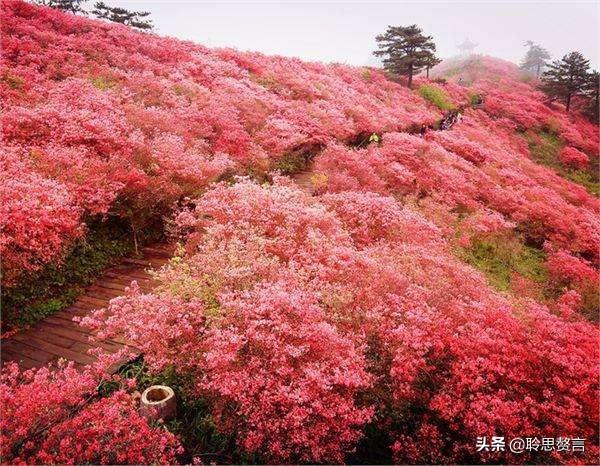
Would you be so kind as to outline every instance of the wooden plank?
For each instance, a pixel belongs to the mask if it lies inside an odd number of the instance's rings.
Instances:
[[[19,355],[19,357],[26,357],[36,361],[40,366],[47,363],[52,359],[53,355],[33,349],[27,345],[24,345],[14,340],[14,336],[9,339],[11,340],[2,343],[3,347]]]
[[[123,343],[112,339],[90,342],[90,337],[92,334],[82,327],[76,326],[69,328],[58,326],[52,323],[44,321],[43,326],[44,330],[51,333],[71,339],[78,343],[91,344],[95,346],[101,346],[107,350],[112,352],[117,350],[123,346]],[[75,342],[74,347],[78,346]]]
[[[117,293],[121,293],[122,294],[125,290],[125,288],[130,284],[127,284],[123,283],[119,284],[105,280],[102,281],[97,283],[93,288],[94,289],[106,290],[107,291],[111,290]]]
[[[85,343],[89,342],[94,333],[89,330],[74,323],[70,325],[63,325],[64,321],[59,319],[55,320],[45,319],[42,323],[44,330],[55,334],[61,336],[68,338],[77,342]],[[106,349],[117,348],[123,345],[123,339],[116,337],[92,343],[96,345],[106,346]]]
[[[107,277],[116,278],[126,279],[132,281],[150,281],[151,277],[147,273],[143,272],[121,271],[114,272],[108,272],[105,274]]]
[[[85,295],[83,295],[79,297],[75,303],[75,305],[82,304],[90,304],[98,307],[99,308],[104,307],[108,304],[108,300],[104,299],[93,298],[93,297]]]
[[[88,289],[86,292],[86,296],[92,298],[102,300],[103,302],[107,302],[111,299],[121,295],[115,290],[104,290],[96,288],[92,289]]]
[[[92,348],[101,347],[110,352],[114,352],[127,346],[136,356],[140,351],[130,342],[118,336],[105,341],[90,341],[91,331],[72,321],[75,316],[84,316],[90,314],[93,310],[107,307],[110,300],[125,293],[125,289],[135,280],[143,291],[150,291],[158,282],[148,273],[149,269],[158,268],[167,263],[174,250],[174,245],[160,243],[143,249],[141,258],[125,258],[107,270],[99,277],[98,281],[89,286],[73,305],[45,319],[29,329],[2,340],[0,347],[0,362],[19,361],[22,368],[40,367],[61,357],[75,362],[77,368],[94,361],[94,357],[86,353]],[[115,365],[115,370],[121,365],[128,361],[123,361]]]
[[[76,341],[66,336],[57,334],[50,332],[38,327],[37,329],[32,329],[22,335],[25,338],[29,338],[29,335],[39,338],[45,341],[67,349],[71,348],[76,342]],[[14,338],[18,341],[20,339]]]
[[[23,355],[18,355],[14,354],[14,356],[6,357],[3,353],[1,360],[2,364],[10,362],[14,362],[18,363],[19,367],[22,369],[29,369],[33,368],[40,367],[40,362],[27,357]]]
[[[60,357],[83,364],[88,364],[94,362],[94,358],[81,351],[76,351],[56,345],[56,344],[45,341],[37,336],[29,335],[27,337],[16,335],[12,339],[41,352],[49,354],[56,357]]]

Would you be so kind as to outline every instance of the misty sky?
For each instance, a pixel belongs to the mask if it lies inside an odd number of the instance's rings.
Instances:
[[[517,2],[513,1],[493,2],[341,2],[228,2],[137,0],[104,1],[108,4],[124,6],[131,9],[144,9],[152,12],[156,33],[190,40],[214,47],[233,47],[243,50],[255,50],[270,54],[294,56],[309,60],[342,62],[357,65],[376,65],[378,61],[370,54],[374,48],[374,37],[389,25],[407,25],[416,23],[435,39],[440,57],[449,57],[458,54],[456,46],[468,37],[478,45],[476,52],[495,56],[515,62],[519,61],[524,52],[523,41],[530,39],[546,47],[554,59],[572,50],[580,50],[596,68],[600,62],[599,47],[600,2]]]

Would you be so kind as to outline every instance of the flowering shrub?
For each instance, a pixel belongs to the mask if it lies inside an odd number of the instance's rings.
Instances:
[[[430,365],[422,369],[433,376],[425,387],[408,393],[421,406],[426,406],[426,414],[415,420],[418,426],[410,433],[403,433],[393,447],[398,462],[450,462],[467,460],[513,462],[562,462],[566,459],[556,452],[539,455],[492,454],[474,455],[472,441],[464,443],[459,438],[473,439],[482,435],[491,436],[500,431],[507,438],[522,436],[541,437],[550,432],[586,432],[582,437],[593,438],[597,429],[587,422],[585,412],[597,412],[590,397],[594,391],[591,384],[594,370],[588,365],[586,353],[593,354],[594,331],[585,328],[586,324],[567,323],[553,316],[538,306],[532,304],[527,306],[529,329],[508,314],[487,311],[480,307],[477,316],[470,314],[464,326],[460,326],[460,335],[454,335],[447,340],[441,328],[425,341],[431,342],[417,353],[425,355]],[[406,402],[406,387],[413,379],[406,376],[406,361],[415,357],[413,352],[408,355],[403,352],[396,356],[392,372],[397,381],[394,385],[399,402]],[[408,326],[412,335],[421,333],[425,327],[431,332],[433,328],[425,316],[417,315],[412,318]],[[565,385],[556,379],[557,371],[564,371],[565,380],[575,377],[583,383]],[[590,454],[595,455],[598,448],[592,444]],[[495,319],[496,324],[490,325],[489,318]],[[540,390],[532,390],[532,381]],[[455,326],[445,320],[444,326]],[[500,348],[511,348],[507,352]]]
[[[325,320],[323,309],[319,307],[316,295],[293,287],[284,282],[257,286],[251,290],[222,300],[224,320],[206,336],[203,366],[206,375],[197,381],[199,389],[207,392],[210,398],[215,400],[217,421],[237,432],[244,450],[252,452],[265,452],[266,458],[276,462],[289,460],[313,462],[342,462],[346,451],[350,449],[362,435],[361,430],[372,414],[371,408],[358,408],[354,401],[357,392],[368,385],[369,379],[364,367],[364,360],[349,338],[343,336]],[[239,408],[232,412],[229,407],[232,403]]]
[[[5,104],[2,115],[3,145],[13,145],[25,171],[59,183],[71,202],[73,212],[55,212],[56,221],[71,226],[76,211],[80,224],[86,215],[113,213],[130,218],[132,224],[146,217],[163,215],[177,198],[197,191],[229,171],[265,170],[298,146],[324,143],[332,139],[351,141],[358,135],[405,128],[423,121],[433,123],[441,115],[411,91],[386,79],[381,71],[359,69],[341,65],[308,64],[299,60],[226,50],[216,50],[138,32],[120,25],[94,21],[16,0],[3,0],[1,16],[3,53],[1,62],[6,69],[0,82],[0,96]],[[19,258],[5,262],[6,273],[15,275],[20,268],[35,268],[39,257],[53,255],[54,260],[70,239],[66,236],[60,243],[32,242]],[[10,202],[11,192],[3,193],[3,201]],[[7,241],[20,241],[7,231]],[[53,226],[48,226],[48,236],[53,236]]]
[[[584,153],[572,147],[564,147],[559,154],[559,158],[564,164],[571,165],[575,167],[587,167],[589,164],[589,157]]]
[[[97,368],[88,368],[82,372],[69,365],[56,368],[42,368],[22,372],[12,363],[3,368],[0,378],[2,416],[0,423],[2,454],[3,460],[15,464],[53,464],[57,463],[126,464],[172,463],[181,451],[177,440],[172,434],[159,427],[151,427],[138,412],[130,395],[121,390],[101,399],[97,398],[98,377]]]
[[[320,273],[313,257],[327,258],[335,248],[351,243],[350,237],[342,231],[340,221],[297,189],[282,184],[267,190],[243,180],[231,187],[220,184],[196,203],[196,224],[201,221],[208,238],[196,238],[196,249],[187,261],[173,260],[170,268],[162,272],[162,293],[141,296],[134,288],[129,296],[113,300],[109,309],[82,321],[86,325],[105,331],[100,337],[116,333],[142,344],[149,364],[156,370],[172,365],[185,374],[194,375],[188,391],[212,400],[214,417],[222,431],[237,433],[240,445],[247,451],[260,453],[272,461],[340,462],[361,436],[361,429],[371,416],[371,408],[356,405],[356,395],[370,383],[360,349],[353,340],[336,329],[319,303],[319,293],[302,286],[304,273]],[[286,262],[306,271],[297,275],[281,266]]]
[[[363,435],[368,421],[391,435],[395,462],[569,461],[567,454],[479,455],[473,451],[476,436],[496,434],[542,436],[554,431],[594,439],[596,428],[594,359],[598,357],[595,326],[568,312],[577,300],[561,299],[562,318],[533,301],[515,302],[494,293],[479,274],[455,259],[443,238],[443,231],[414,211],[401,207],[394,198],[371,193],[341,191],[312,198],[280,177],[264,188],[243,178],[231,186],[221,184],[212,189],[179,216],[179,224],[188,231],[187,251],[159,273],[160,285],[151,295],[133,294],[113,301],[107,313],[97,312],[85,324],[110,333],[120,333],[144,346],[148,360],[156,371],[171,364],[185,376],[189,396],[208,399],[219,430],[235,434],[242,449],[270,461],[342,462]],[[486,212],[473,217],[473,228],[479,235],[509,230],[514,226],[497,214]],[[153,325],[141,325],[146,316],[157,314]],[[570,383],[577,373],[578,384]]]
[[[548,266],[551,276],[551,281],[554,287],[558,289],[562,289],[566,288],[577,293],[578,299],[571,308],[573,310],[580,310],[592,320],[598,320],[597,314],[599,303],[598,290],[600,286],[600,272],[587,260],[574,256],[568,252],[563,250],[559,250],[547,245],[548,255]],[[559,299],[557,305],[562,305]]]
[[[32,171],[18,160],[14,151],[0,151],[0,219],[0,252],[3,267],[3,284],[7,286],[16,281],[19,275],[25,271],[34,271],[44,264],[56,259],[60,252],[82,233],[79,221],[80,211],[66,187],[57,181],[45,178]]]

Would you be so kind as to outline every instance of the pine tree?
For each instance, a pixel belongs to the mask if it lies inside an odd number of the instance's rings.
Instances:
[[[440,63],[442,60],[432,54],[429,54],[431,55],[427,58],[425,66],[426,70],[426,76],[429,80],[429,73],[430,69]]]
[[[36,3],[53,8],[59,9],[63,11],[69,12],[74,14],[79,13],[86,15],[88,14],[80,5],[87,0],[36,0]]]
[[[132,11],[119,7],[109,7],[103,2],[95,2],[93,13],[96,17],[114,22],[116,22],[141,29],[152,29],[152,19],[146,19],[150,14],[150,12],[143,11],[139,12]]]
[[[373,52],[375,56],[383,57],[384,68],[392,74],[406,76],[408,81],[408,86],[411,87],[413,76],[426,67],[428,62],[436,49],[431,36],[425,36],[417,25],[412,25],[405,27],[397,27],[389,26],[384,34],[379,35],[375,38],[378,44],[379,50]]]
[[[588,74],[588,78],[584,88],[584,93],[589,100],[583,112],[589,117],[591,121],[600,126],[600,73],[595,70]]]
[[[572,97],[583,92],[589,79],[588,68],[589,70],[589,61],[584,58],[579,52],[571,52],[560,60],[556,60],[548,65],[548,70],[543,73],[542,78],[541,90],[552,100],[558,99],[564,102],[567,113],[570,108]]]
[[[520,65],[521,69],[528,72],[533,73],[538,77],[539,77],[548,60],[550,59],[550,55],[547,50],[531,41],[524,42],[528,49],[528,50]]]

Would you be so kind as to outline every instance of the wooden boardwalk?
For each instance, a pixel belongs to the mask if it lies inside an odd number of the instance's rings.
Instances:
[[[104,272],[97,282],[87,288],[73,305],[44,319],[35,325],[0,341],[0,362],[16,361],[24,368],[40,367],[61,358],[73,361],[78,365],[84,365],[93,362],[94,358],[88,354],[88,349],[101,346],[112,353],[128,345],[122,340],[117,339],[98,343],[89,343],[89,330],[81,327],[71,319],[75,316],[85,316],[95,309],[106,307],[111,299],[124,294],[124,289],[135,279],[142,290],[150,290],[153,286],[153,281],[146,269],[159,267],[167,262],[172,255],[174,249],[172,245],[158,244],[142,249],[140,259],[123,259],[118,264]],[[136,353],[135,348],[129,347]]]

